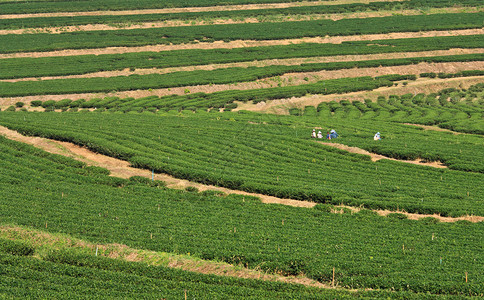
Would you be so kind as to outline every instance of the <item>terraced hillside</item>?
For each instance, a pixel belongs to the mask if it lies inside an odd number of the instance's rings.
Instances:
[[[334,1],[233,0],[217,1],[103,1],[0,1],[0,127],[0,171],[0,294],[5,297],[148,298],[184,299],[271,298],[459,298],[484,296],[483,251],[484,184],[484,8],[480,0]],[[336,139],[310,138],[313,128],[324,135],[334,128],[340,136]],[[382,140],[373,140],[374,133],[381,132]]]

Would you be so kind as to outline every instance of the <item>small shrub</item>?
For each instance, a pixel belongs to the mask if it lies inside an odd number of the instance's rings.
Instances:
[[[139,176],[133,176],[129,178],[129,182],[135,184],[147,185],[153,187],[165,187],[166,185],[163,181],[155,180],[151,180],[150,178]]]
[[[51,108],[55,107],[56,101],[52,100],[47,100],[49,101],[44,101],[41,106],[44,108],[53,107]]]
[[[26,243],[19,241],[15,241],[7,239],[0,238],[0,252],[11,254],[13,255],[24,256],[32,255],[34,252],[34,248]]]
[[[16,102],[15,106],[18,108],[20,108],[24,106],[24,102]]]
[[[421,219],[418,221],[424,224],[429,225],[435,224],[440,222],[439,220],[433,217],[426,217]]]
[[[400,213],[390,213],[389,215],[388,213],[388,218],[394,219],[398,219],[400,220],[409,218],[407,216],[407,215]]]
[[[38,100],[33,100],[35,101],[31,101],[31,106],[34,107],[38,107],[42,105],[42,101]]]
[[[185,188],[185,191],[194,193],[198,193],[199,192],[198,188],[191,186],[189,186]]]
[[[318,204],[313,208],[319,211],[326,212],[328,213],[332,212],[332,211],[334,207],[333,205],[318,203],[320,204]]]
[[[290,108],[289,110],[289,114],[292,115],[297,116],[301,116],[302,114],[302,113],[301,109],[297,108]]]

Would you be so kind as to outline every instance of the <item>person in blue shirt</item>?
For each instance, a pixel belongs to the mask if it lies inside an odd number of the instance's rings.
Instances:
[[[330,132],[330,135],[331,139],[338,138],[339,136],[333,128]]]

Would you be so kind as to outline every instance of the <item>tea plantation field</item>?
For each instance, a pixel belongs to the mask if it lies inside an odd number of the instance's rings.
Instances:
[[[390,291],[411,292],[408,297],[417,297],[419,293],[482,296],[482,223],[439,223],[434,220],[412,221],[397,215],[384,218],[366,210],[356,214],[333,214],[325,204],[312,209],[263,204],[252,198],[232,195],[223,198],[211,192],[195,193],[165,189],[155,184],[109,177],[102,169],[90,168],[81,163],[56,155],[48,154],[31,146],[1,138],[1,218],[3,223],[27,226],[54,233],[61,232],[96,243],[121,243],[136,248],[189,254],[196,257],[219,260],[287,275],[303,273],[322,282],[331,282],[333,266],[338,285],[342,287],[382,290],[383,296]],[[73,295],[84,292],[95,293],[104,288],[114,297],[124,290],[130,290],[130,281],[136,279],[138,292],[164,295],[179,294],[182,289],[189,289],[204,297],[213,293],[267,297],[277,297],[270,291],[278,286],[200,276],[140,265],[98,259],[70,253],[51,253],[44,261],[2,254],[2,282],[10,284],[0,286],[2,293],[18,295]],[[281,287],[280,296],[298,293],[302,297],[328,297],[332,292],[308,290],[296,287]],[[33,290],[20,292],[15,286],[21,287],[35,283]],[[17,255],[31,251],[9,250]]]
[[[325,1],[273,0],[174,0],[30,1],[0,0],[0,256],[0,298],[43,298],[253,299],[344,299],[348,298],[431,299],[484,298],[484,162],[484,5],[479,0]],[[78,155],[69,154],[69,145],[59,142],[67,142],[122,161],[115,167],[127,172],[127,165],[168,179],[164,182],[140,176],[111,177],[106,162],[82,149]],[[150,251],[166,259],[160,264],[151,257],[109,252],[110,245],[139,252]],[[311,139],[312,129],[325,134],[334,128],[340,136],[336,139]],[[59,249],[36,237],[21,234],[25,231],[56,239]],[[181,266],[180,255],[200,264]],[[211,267],[229,263],[234,272]],[[276,197],[278,204],[267,204],[268,197]],[[373,140],[374,133],[381,132],[382,140]],[[187,183],[175,187],[169,180]]]

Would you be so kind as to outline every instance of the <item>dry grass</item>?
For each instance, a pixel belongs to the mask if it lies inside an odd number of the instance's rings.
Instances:
[[[34,257],[41,259],[47,250],[53,250],[74,249],[94,256],[97,248],[98,255],[108,257],[114,259],[135,262],[142,262],[150,265],[181,269],[186,271],[223,276],[262,280],[267,281],[275,281],[309,286],[321,288],[332,288],[330,284],[318,282],[303,276],[283,276],[275,274],[268,274],[260,270],[231,265],[226,263],[204,260],[189,255],[179,255],[170,253],[145,250],[131,248],[125,245],[117,244],[95,244],[68,236],[63,234],[53,234],[23,227],[4,225],[0,225],[0,236],[9,239],[26,241],[36,248],[37,253]]]
[[[56,76],[34,77],[30,77],[14,79],[4,79],[0,81],[9,82],[27,81],[48,80],[60,79],[110,77],[135,75],[160,74],[164,74],[176,72],[183,72],[201,70],[213,70],[225,68],[241,67],[245,68],[250,67],[261,67],[281,65],[291,66],[312,63],[320,63],[343,62],[389,59],[421,57],[443,56],[471,54],[479,54],[484,52],[484,48],[476,49],[458,49],[431,51],[417,52],[388,53],[382,54],[356,55],[347,55],[299,58],[279,59],[272,59],[256,61],[218,64],[199,65],[180,67],[141,69],[130,70],[129,68],[118,71],[109,71],[90,73],[79,75]]]
[[[335,143],[329,142],[322,142],[322,141],[318,142],[324,145],[336,148],[353,153],[361,154],[370,156],[371,160],[374,162],[384,159],[419,165],[423,166],[427,166],[437,168],[448,168],[443,163],[439,162],[424,162],[420,159],[412,160],[401,160],[392,158],[378,154],[372,153],[365,150],[357,147],[353,147],[342,144]]]
[[[473,85],[484,82],[484,77],[480,76],[475,77],[455,78],[446,79],[430,78],[420,78],[415,81],[410,81],[405,85],[401,83],[397,86],[380,88],[370,91],[364,91],[333,95],[311,95],[295,98],[289,98],[257,103],[257,104],[237,102],[238,106],[234,111],[241,110],[245,110],[270,113],[275,114],[288,114],[288,109],[293,107],[316,106],[322,102],[339,101],[343,100],[356,101],[362,101],[369,99],[374,101],[380,96],[387,97],[391,95],[402,95],[410,93],[415,95],[421,93],[427,94],[437,92],[443,89],[450,88],[462,88],[466,89]]]
[[[178,44],[176,45],[157,45],[133,47],[112,47],[92,49],[73,49],[45,52],[32,52],[22,53],[0,54],[0,58],[33,57],[73,56],[80,55],[90,55],[113,54],[141,52],[154,52],[187,49],[228,49],[250,47],[298,44],[309,43],[331,43],[338,44],[347,41],[364,41],[409,38],[448,36],[475,35],[484,34],[484,29],[467,29],[463,30],[429,31],[417,32],[402,32],[383,34],[355,35],[351,36],[318,37],[293,39],[256,41],[254,40],[240,40],[227,42],[219,41],[208,43]]]
[[[80,12],[41,13],[31,14],[22,14],[0,15],[0,19],[11,19],[37,17],[60,17],[83,16],[120,15],[118,16],[127,15],[156,14],[171,13],[196,12],[219,11],[248,10],[260,9],[283,8],[306,6],[325,5],[334,5],[356,3],[383,2],[403,1],[401,0],[337,0],[333,1],[307,1],[283,3],[254,4],[240,5],[210,6],[212,7],[189,7],[177,8],[155,9],[134,10],[122,11],[102,11]]]
[[[423,11],[419,9],[407,10],[399,10],[364,12],[329,14],[293,15],[281,15],[258,17],[249,17],[237,19],[229,19],[209,18],[202,20],[193,20],[189,21],[183,20],[172,20],[160,22],[146,22],[133,24],[129,23],[109,24],[95,24],[68,26],[36,28],[20,29],[0,30],[0,35],[13,34],[24,34],[41,33],[58,34],[68,32],[91,31],[105,31],[139,29],[174,27],[211,25],[243,24],[254,23],[283,22],[321,20],[325,19],[337,21],[343,19],[370,18],[394,16],[395,15],[422,15],[450,13],[473,13],[483,11],[483,8],[453,7],[433,9]]]
[[[0,98],[0,107],[4,108],[14,104],[19,101],[29,104],[32,100],[56,100],[69,99],[73,100],[82,99],[88,99],[97,97],[116,96],[121,98],[130,97],[139,98],[153,95],[162,96],[177,94],[184,95],[187,88],[192,93],[202,92],[207,93],[230,90],[243,90],[275,87],[279,85],[284,86],[311,83],[321,80],[365,76],[378,76],[390,74],[419,74],[425,72],[447,72],[452,73],[465,70],[484,69],[484,62],[454,62],[452,63],[422,63],[414,65],[386,67],[353,69],[299,73],[291,73],[271,79],[265,79],[252,82],[246,82],[230,84],[222,84],[191,86],[148,90],[141,90],[107,93],[94,93],[51,95]],[[241,109],[272,112],[273,107],[289,103],[293,105],[297,103],[307,105],[316,105],[321,102],[335,100],[340,97],[355,96],[355,93],[339,95],[319,95],[310,98],[286,99],[271,101],[270,104],[263,102],[254,105],[250,103],[241,104],[237,110]],[[476,81],[481,83],[483,77],[441,79],[437,78],[417,80],[420,89],[425,84],[441,86],[441,89],[454,84],[458,81],[458,86],[464,87],[466,82]],[[416,87],[415,82],[409,82],[403,89],[396,87],[380,88],[370,92],[358,93],[356,95],[377,95],[394,94],[398,94],[400,90],[410,91],[410,87]]]

